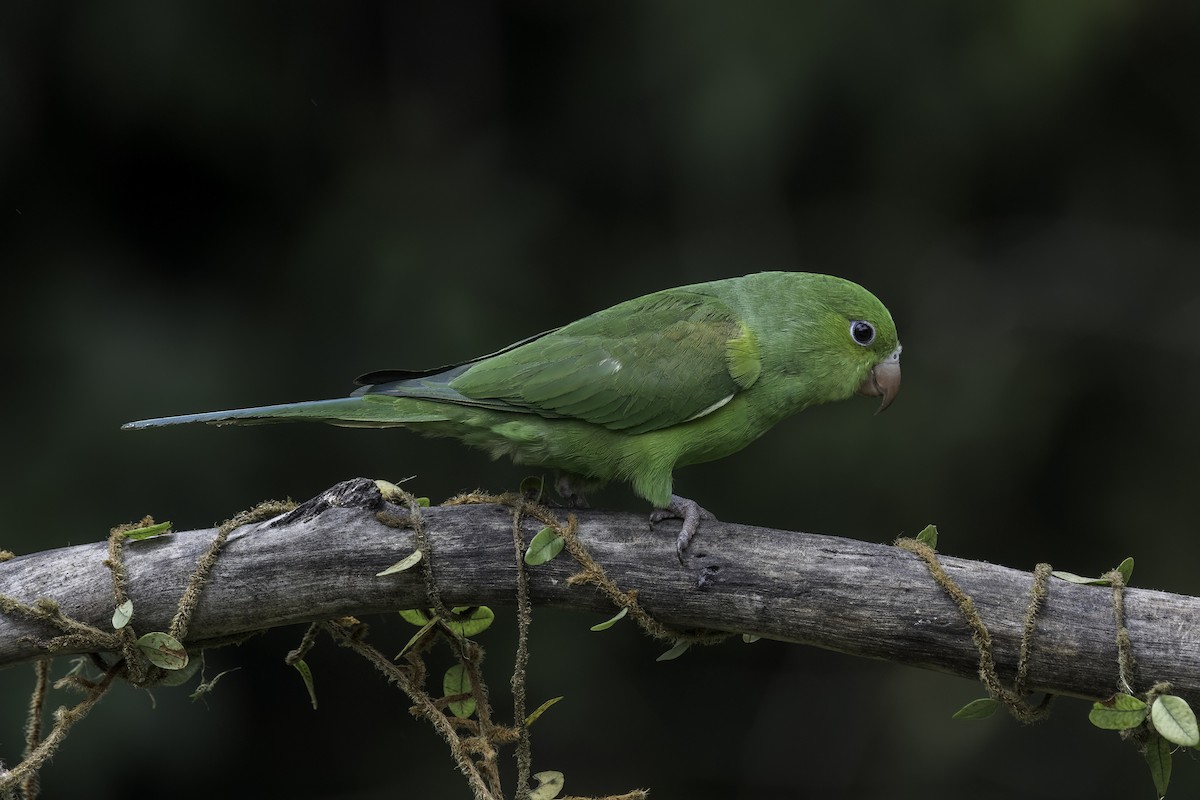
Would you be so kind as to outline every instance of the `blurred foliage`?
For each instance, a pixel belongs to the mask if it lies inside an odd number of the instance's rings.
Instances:
[[[891,307],[905,345],[905,393],[878,419],[866,400],[808,411],[733,458],[680,471],[679,488],[725,519],[887,541],[936,521],[945,552],[1030,568],[1038,561],[1090,575],[1133,553],[1140,584],[1196,595],[1194,400],[1200,381],[1193,329],[1200,307],[1200,104],[1200,5],[1126,0],[985,3],[575,3],[44,2],[0,6],[0,259],[6,278],[0,329],[6,343],[4,547],[23,552],[102,538],[113,524],[152,514],[184,528],[211,525],[266,497],[304,499],[344,477],[416,478],[412,490],[438,498],[469,488],[514,489],[525,473],[449,443],[405,434],[295,426],[118,433],[119,423],[139,417],[340,395],[367,369],[430,366],[475,355],[648,290],[770,268],[830,271],[866,284]],[[534,625],[530,697],[567,695],[534,733],[535,768],[564,770],[569,793],[602,793],[647,784],[668,798],[1150,795],[1140,757],[1088,726],[1086,704],[1065,702],[1044,726],[951,722],[949,714],[980,691],[972,683],[770,642],[694,649],[680,660],[656,665],[658,646],[625,625],[598,643],[585,620],[545,612]],[[316,713],[283,657],[300,632],[279,631],[210,659],[210,673],[241,664],[200,707],[159,689],[157,710],[132,688],[105,702],[73,736],[45,776],[47,796],[137,797],[171,773],[177,797],[224,795],[234,772],[245,792],[363,798],[405,796],[469,797],[438,741],[405,713],[403,700],[330,646],[308,657],[323,695]],[[1,674],[0,758],[16,760],[28,673],[22,667]],[[505,613],[488,639],[494,685],[504,685]],[[877,726],[849,741],[836,721],[869,709]],[[1195,794],[1200,767],[1178,763],[1172,789]],[[599,499],[609,507],[642,508],[619,486]],[[399,620],[379,624],[403,643]]]

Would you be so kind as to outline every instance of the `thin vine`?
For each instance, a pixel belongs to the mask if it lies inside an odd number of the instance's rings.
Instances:
[[[7,770],[0,769],[0,797],[19,792],[23,800],[34,800],[40,792],[40,771],[58,750],[72,728],[88,714],[117,681],[125,681],[145,689],[164,681],[173,669],[164,667],[160,656],[161,638],[152,646],[135,636],[132,628],[124,624],[110,633],[64,615],[56,601],[41,597],[28,604],[0,594],[0,613],[40,622],[58,630],[60,634],[38,642],[49,656],[64,649],[83,650],[93,654],[90,660],[103,670],[98,680],[84,676],[81,664],[53,684],[53,689],[81,691],[85,697],[74,706],[55,709],[51,729],[43,737],[43,723],[51,659],[45,658],[35,662],[35,686],[31,696],[26,727],[26,746],[20,763]],[[235,516],[218,527],[217,535],[199,560],[182,594],[168,632],[156,635],[169,638],[181,651],[179,669],[186,665],[188,659],[181,643],[186,638],[188,627],[208,577],[229,534],[240,526],[270,518],[294,508],[295,504],[270,501]],[[107,556],[104,562],[112,574],[114,605],[119,608],[130,603],[123,553],[127,542],[141,531],[166,532],[168,525],[156,525],[149,516],[139,522],[118,526],[110,531]],[[115,661],[107,664],[98,653],[119,653]],[[236,643],[246,637],[234,637],[223,643]]]

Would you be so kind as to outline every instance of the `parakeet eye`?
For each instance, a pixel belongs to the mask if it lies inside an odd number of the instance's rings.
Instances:
[[[850,332],[853,339],[857,344],[864,346],[869,346],[874,340],[877,332],[871,323],[861,320],[856,320],[851,322],[850,327]]]

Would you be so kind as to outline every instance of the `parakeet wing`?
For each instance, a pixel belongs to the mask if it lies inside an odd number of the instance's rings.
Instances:
[[[757,378],[760,368],[756,338],[724,303],[710,296],[678,290],[669,290],[615,306],[476,363],[449,382],[451,389],[477,402],[498,402],[545,416],[571,417],[632,434],[676,425],[720,407]]]

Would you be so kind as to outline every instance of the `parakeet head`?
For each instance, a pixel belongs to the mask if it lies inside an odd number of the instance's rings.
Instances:
[[[891,405],[899,391],[901,381],[900,356],[902,350],[892,317],[884,306],[873,294],[853,282],[832,275],[805,275],[806,283],[800,318],[804,320],[802,334],[793,339],[799,351],[799,368],[814,378],[821,396],[814,398],[816,402],[839,400],[857,394],[883,398],[877,414]]]
[[[901,382],[900,357],[902,350],[893,320],[888,310],[873,294],[854,283],[843,279],[831,278],[827,303],[829,315],[827,323],[834,332],[841,327],[840,342],[831,342],[848,364],[853,364],[852,379],[858,381],[854,391],[861,395],[883,397],[877,414],[887,409],[898,394]]]

